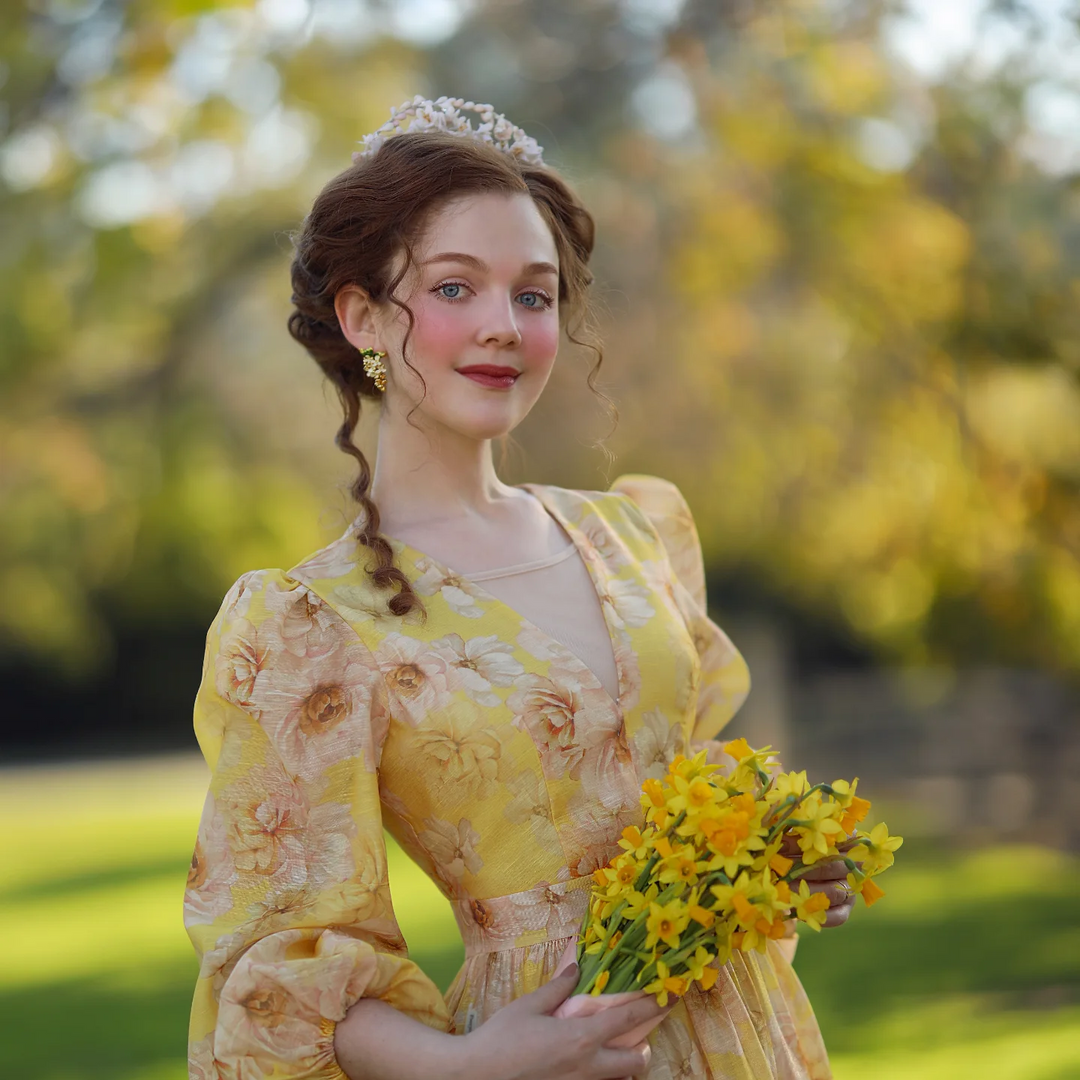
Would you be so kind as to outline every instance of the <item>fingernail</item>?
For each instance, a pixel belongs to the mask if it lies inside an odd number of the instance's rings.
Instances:
[[[570,976],[577,977],[579,969],[576,962],[570,965],[564,972],[564,976]]]

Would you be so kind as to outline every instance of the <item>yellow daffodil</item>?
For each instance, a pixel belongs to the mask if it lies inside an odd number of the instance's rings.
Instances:
[[[656,808],[665,806],[665,799],[663,787],[659,781],[654,778],[647,778],[642,785],[642,789],[643,797],[642,801],[643,805],[650,806]]]
[[[677,775],[672,778],[672,787],[675,793],[667,802],[668,811],[677,814],[685,811],[691,820],[709,811],[717,802],[718,789],[706,779],[699,776],[689,780]]]
[[[602,869],[596,873],[604,875],[603,884],[606,888],[608,898],[614,898],[621,897],[631,890],[641,870],[641,866],[630,852],[617,857],[608,867]]]
[[[862,895],[866,906],[871,906],[885,895],[884,891],[869,877],[862,881],[862,883],[855,887]],[[849,883],[851,883],[851,875],[849,875]]]
[[[692,980],[699,982],[703,989],[708,990],[715,984],[719,975],[719,969],[707,966],[716,957],[702,946],[698,946],[693,956],[686,959],[686,975]]]
[[[618,842],[618,846],[638,860],[644,860],[648,855],[648,843],[645,837],[637,826],[628,826],[622,830],[622,837]]]
[[[778,853],[771,856],[768,863],[769,867],[782,877],[786,875],[794,865],[794,861]]]
[[[593,987],[590,992],[591,995],[598,995],[602,993],[608,982],[610,977],[610,970],[605,970],[600,973],[595,982]]]
[[[822,799],[816,794],[803,801],[798,811],[799,820],[806,823],[793,827],[793,832],[797,835],[802,854],[802,862],[809,866],[830,855],[836,855],[835,839],[845,833],[837,816],[843,810],[832,800]]]
[[[715,913],[711,910],[702,907],[695,902],[687,904],[687,912],[691,919],[692,919],[707,929],[712,926],[715,920]]]
[[[714,910],[730,910],[739,925],[757,918],[758,913],[751,903],[748,895],[757,889],[757,883],[744,873],[739,876],[732,885],[717,884],[710,886],[709,890],[717,901]]]
[[[871,807],[871,803],[855,794],[858,782],[858,777],[849,783],[844,780],[837,780],[831,785],[836,799],[844,809],[844,813],[840,820],[844,831],[850,833],[858,823],[864,820]]]
[[[652,994],[656,997],[657,1002],[662,1008],[667,1005],[669,992],[678,996],[685,991],[687,985],[685,980],[671,975],[668,966],[662,961],[656,960],[656,978],[644,987],[645,992]]]
[[[720,852],[713,853],[706,864],[706,870],[710,872],[721,870],[730,879],[734,879],[742,869],[748,867],[754,862],[755,856],[752,846],[753,838],[745,846],[731,855],[726,855]]]
[[[777,802],[793,795],[797,797],[804,795],[809,789],[810,785],[805,771],[797,772],[781,773],[774,779],[769,798],[769,802]]]
[[[674,851],[672,855],[662,862],[658,878],[661,883],[670,884],[678,882],[689,885],[697,884],[699,867],[695,857],[695,852],[692,846],[687,845]]]
[[[889,835],[887,825],[882,822],[875,825],[868,835],[862,835],[861,842],[848,852],[850,857],[861,864],[865,874],[873,875],[893,865],[895,852],[903,843],[903,837]]]
[[[660,854],[662,858],[666,859],[671,857],[674,849],[672,847],[669,839],[663,835],[659,835],[654,838],[652,844],[654,850]]]
[[[786,930],[783,919],[770,920],[765,918],[760,918],[745,930],[740,945],[741,950],[745,952],[755,950],[761,953],[766,952],[768,940],[777,940],[785,936]]]
[[[680,942],[679,936],[689,923],[689,916],[684,902],[676,898],[663,905],[654,902],[650,903],[649,914],[646,920],[647,935],[645,946],[647,950],[654,947],[658,940],[663,941],[670,949],[678,949]]]
[[[649,909],[650,904],[658,894],[659,890],[657,884],[649,884],[644,892],[632,891],[627,894],[625,898],[626,902],[623,910],[622,917],[627,920],[632,922],[641,914]]]
[[[824,894],[811,892],[807,882],[803,879],[799,884],[799,891],[793,897],[798,918],[806,923],[816,931],[820,930],[830,905],[828,897]]]
[[[724,745],[724,751],[738,762],[753,755],[754,752],[745,738],[739,738],[729,742]]]

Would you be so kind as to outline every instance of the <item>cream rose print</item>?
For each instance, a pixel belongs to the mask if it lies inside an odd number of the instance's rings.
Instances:
[[[429,714],[449,704],[452,699],[449,685],[448,658],[426,642],[397,633],[390,633],[380,642],[374,654],[375,660],[384,675],[389,691],[406,712],[408,722],[414,726],[421,725]]]
[[[513,656],[513,644],[502,640],[496,635],[464,639],[455,632],[432,643],[431,647],[445,658],[447,679],[451,689],[462,689],[478,704],[491,707],[499,705],[501,700],[498,694],[493,692],[493,687],[510,687],[515,677],[524,671],[523,665]]]
[[[208,795],[190,865],[184,899],[185,918],[189,925],[209,924],[216,918],[227,913],[232,905],[231,887],[238,879],[238,873],[229,852],[229,837],[225,819],[218,809],[212,795]]]
[[[466,871],[474,875],[478,873],[484,864],[475,847],[481,836],[472,828],[470,819],[460,819],[457,825],[441,819],[430,818],[425,820],[425,829],[420,833],[419,840],[429,854],[440,877],[451,890],[457,890]]]
[[[459,787],[462,796],[487,797],[495,791],[499,777],[501,745],[495,730],[481,725],[470,711],[458,708],[443,712],[431,718],[426,726],[416,733],[416,746],[435,761],[435,775]]]
[[[244,706],[249,704],[259,674],[266,662],[268,650],[260,643],[256,627],[246,619],[242,618],[234,621],[222,636],[215,660],[215,686],[221,697],[234,704]]]
[[[252,766],[245,775],[223,791],[219,801],[226,821],[227,843],[239,875],[265,879],[274,887],[306,885],[314,887],[350,879],[354,870],[351,842],[356,826],[348,806],[333,801],[311,805],[303,787],[276,766]]]
[[[481,603],[486,598],[482,591],[472,582],[441,566],[423,556],[415,565],[422,575],[414,583],[415,590],[423,596],[441,595],[453,612],[466,618],[480,618],[484,613]]]

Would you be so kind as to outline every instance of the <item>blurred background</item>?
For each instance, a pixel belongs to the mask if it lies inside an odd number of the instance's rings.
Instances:
[[[750,659],[756,690],[730,731],[772,744],[818,779],[857,775],[892,829],[908,837],[881,904],[843,929],[803,939],[796,965],[816,1006],[839,1080],[1063,1080],[1080,1074],[1080,7],[1071,0],[257,0],[12,0],[0,7],[0,941],[0,1075],[28,1080],[181,1080],[195,960],[181,926],[181,895],[207,779],[190,727],[206,629],[230,583],[247,569],[290,566],[346,529],[352,464],[332,446],[338,408],[311,361],[287,335],[289,234],[362,137],[414,93],[489,101],[536,137],[598,218],[598,325],[607,343],[601,382],[621,409],[611,468],[595,445],[609,422],[584,384],[591,357],[565,352],[543,400],[503,453],[503,478],[602,489],[621,471],[659,473],[683,488],[702,532],[713,612]],[[394,901],[415,956],[445,988],[462,955],[448,907],[395,848],[390,851]]]

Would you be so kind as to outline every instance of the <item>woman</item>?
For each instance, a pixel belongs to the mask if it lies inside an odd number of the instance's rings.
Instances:
[[[212,774],[185,900],[186,924],[202,963],[190,1024],[192,1080],[222,1077],[475,1078],[621,1077],[818,1078],[830,1075],[815,1019],[781,944],[731,960],[710,992],[694,988],[665,1015],[646,1045],[607,1046],[662,1010],[648,997],[585,1019],[550,1015],[575,985],[574,971],[555,972],[581,918],[593,869],[609,860],[624,826],[640,821],[640,782],[717,734],[749,691],[746,665],[723,632],[707,618],[700,548],[687,506],[673,485],[649,476],[625,476],[604,493],[500,482],[490,447],[526,416],[547,383],[563,332],[572,338],[585,312],[594,221],[530,139],[485,106],[475,132],[457,101],[417,102],[399,112],[320,194],[296,242],[290,328],[339,391],[345,416],[337,444],[357,460],[359,515],[344,536],[291,569],[248,572],[233,586],[210,630],[194,725]],[[445,998],[409,958],[392,911],[382,836],[384,824],[451,901],[466,945],[466,962]],[[362,397],[381,401],[375,476],[352,440]],[[846,920],[851,898],[828,866],[815,876],[834,902],[830,924]]]

